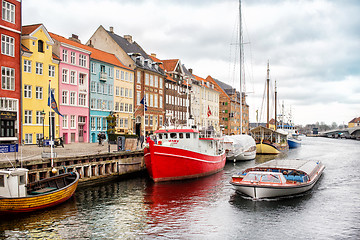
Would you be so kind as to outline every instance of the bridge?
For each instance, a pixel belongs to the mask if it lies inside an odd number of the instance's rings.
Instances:
[[[333,138],[339,138],[355,139],[360,140],[360,126],[355,127],[340,129],[335,129],[319,133],[319,135],[326,137]]]

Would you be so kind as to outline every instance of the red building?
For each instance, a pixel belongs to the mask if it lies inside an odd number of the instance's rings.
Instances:
[[[21,103],[21,70],[20,66],[21,62],[20,50],[21,42],[21,0],[2,0],[2,8],[0,22],[1,48],[0,57],[1,78],[0,97],[0,143],[6,143],[21,141],[21,113],[20,109]]]

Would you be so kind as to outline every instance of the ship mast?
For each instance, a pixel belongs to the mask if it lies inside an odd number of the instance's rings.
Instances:
[[[239,51],[240,57],[239,61],[240,73],[240,93],[239,97],[240,103],[240,133],[242,136],[243,132],[243,125],[242,127],[243,119],[243,111],[242,94],[242,66],[243,62],[242,55],[243,57],[242,46],[243,43],[242,38],[242,23],[241,4],[241,0],[239,0]],[[237,96],[236,97],[237,99]]]
[[[275,82],[275,131],[277,128],[277,92],[276,79]]]
[[[270,71],[269,66],[269,62],[268,60],[267,69],[267,80],[266,84],[267,92],[267,120],[266,127],[269,128],[269,87],[270,79],[269,75]]]

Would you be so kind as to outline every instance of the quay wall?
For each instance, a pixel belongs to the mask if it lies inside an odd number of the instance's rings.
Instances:
[[[94,184],[100,182],[106,181],[130,174],[140,173],[146,170],[143,157],[143,150],[139,150],[135,151],[129,151],[109,153],[104,153],[89,155],[69,157],[54,158],[54,167],[57,171],[57,175],[65,172],[76,171],[80,173],[81,177],[79,181],[79,186]],[[37,160],[29,160],[16,163],[16,167],[23,167],[29,169],[29,182],[32,182],[46,178],[55,175],[52,173],[51,160],[49,159],[39,159]],[[0,162],[0,169],[12,167],[12,165],[8,162]]]

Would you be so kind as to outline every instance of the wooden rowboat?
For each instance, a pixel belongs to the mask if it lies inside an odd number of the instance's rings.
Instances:
[[[8,213],[27,212],[33,211],[46,208],[57,205],[67,200],[72,197],[77,187],[80,176],[78,172],[72,172],[58,175],[27,184],[28,174],[28,170],[23,168],[19,168],[13,169],[0,170],[0,214]]]

